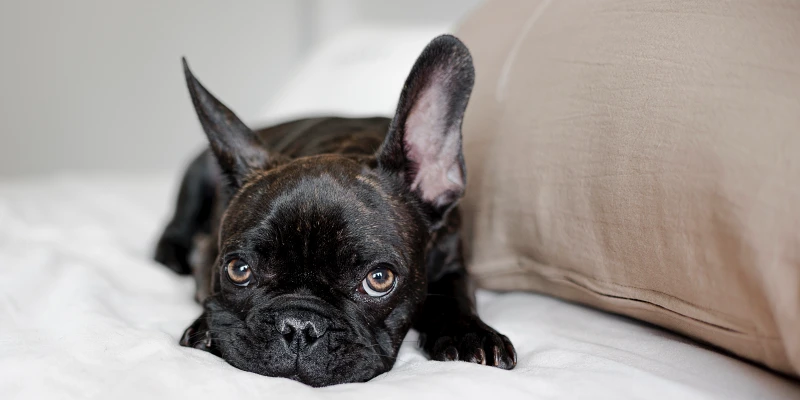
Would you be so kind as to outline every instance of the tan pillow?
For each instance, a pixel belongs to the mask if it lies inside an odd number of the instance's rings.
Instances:
[[[476,86],[463,127],[469,184],[463,205],[468,263],[482,287],[504,290],[534,290],[648,321],[702,340],[790,375],[800,374],[800,2],[794,0],[686,1],[647,1],[591,0],[579,1],[504,0],[487,2],[465,21],[457,33],[473,51],[477,74]]]

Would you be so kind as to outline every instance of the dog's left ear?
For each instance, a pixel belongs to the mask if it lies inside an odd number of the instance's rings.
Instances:
[[[463,157],[461,127],[464,114],[474,83],[474,69],[469,51],[461,41],[450,35],[442,35],[431,41],[418,58],[405,83],[387,136],[377,154],[378,164],[381,170],[402,176],[410,191],[416,195],[428,211],[433,229],[438,228],[449,210],[453,208],[464,193],[466,181],[466,170]]]

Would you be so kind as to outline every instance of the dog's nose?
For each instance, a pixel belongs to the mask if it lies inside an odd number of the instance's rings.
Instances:
[[[289,349],[295,352],[300,351],[313,346],[326,332],[328,325],[326,319],[313,312],[300,311],[298,312],[285,313],[276,319],[277,330],[281,334]]]

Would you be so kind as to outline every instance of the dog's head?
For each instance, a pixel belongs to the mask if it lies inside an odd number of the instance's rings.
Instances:
[[[472,61],[466,46],[452,36],[439,36],[426,47],[414,65],[402,91],[396,111],[385,140],[373,156],[324,155],[288,160],[269,154],[256,135],[195,79],[185,64],[185,72],[192,100],[218,163],[228,179],[232,195],[221,222],[215,291],[205,302],[203,316],[185,333],[183,343],[215,353],[237,368],[265,375],[287,377],[315,386],[365,381],[391,368],[402,341],[426,297],[425,251],[430,237],[463,194],[466,179],[461,140],[461,123],[474,80]]]

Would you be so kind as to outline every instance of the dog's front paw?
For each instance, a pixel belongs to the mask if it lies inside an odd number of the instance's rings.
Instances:
[[[215,352],[212,343],[211,333],[206,320],[205,312],[190,326],[185,330],[179,342],[181,346],[189,347],[213,353]]]
[[[516,365],[517,359],[516,352],[513,345],[509,339],[484,323],[479,319],[472,319],[465,321],[446,325],[437,333],[420,333],[420,345],[431,359],[441,361],[453,361],[457,360],[493,366],[505,369],[512,369]]]

